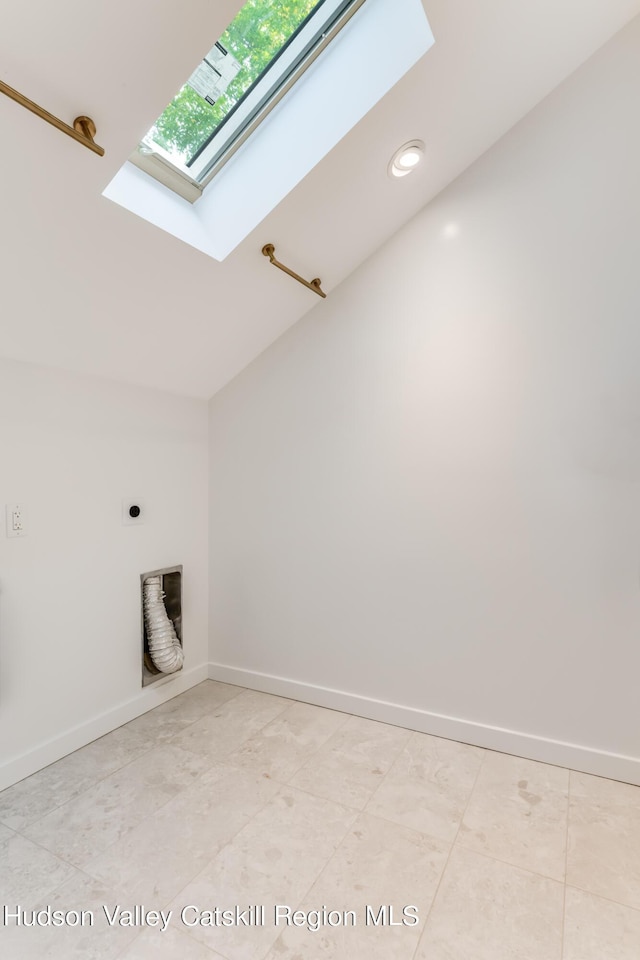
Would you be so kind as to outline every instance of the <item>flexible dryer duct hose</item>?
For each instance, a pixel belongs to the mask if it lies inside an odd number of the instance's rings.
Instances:
[[[184,652],[178,639],[172,622],[167,615],[164,603],[164,594],[161,587],[161,576],[145,578],[143,589],[143,599],[144,617],[147,635],[149,654],[153,663],[161,673],[172,673],[181,669],[184,661]]]

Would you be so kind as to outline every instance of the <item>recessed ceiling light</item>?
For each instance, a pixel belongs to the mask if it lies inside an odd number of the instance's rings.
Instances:
[[[419,140],[408,141],[395,152],[388,165],[388,172],[390,176],[397,178],[405,176],[414,170],[424,157],[425,145],[423,141]]]

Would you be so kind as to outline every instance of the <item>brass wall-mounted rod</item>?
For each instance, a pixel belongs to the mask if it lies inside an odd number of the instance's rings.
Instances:
[[[262,247],[262,252],[264,256],[269,258],[271,263],[306,287],[325,299],[327,295],[321,290],[321,280],[316,278],[309,282],[289,268],[284,265],[275,258],[275,248],[273,244],[267,244]]]
[[[70,126],[41,107],[5,83],[0,80],[0,91],[24,107],[102,157],[105,153],[104,148],[95,143],[93,139],[96,133],[96,127],[90,117],[80,116],[75,119],[72,126]]]

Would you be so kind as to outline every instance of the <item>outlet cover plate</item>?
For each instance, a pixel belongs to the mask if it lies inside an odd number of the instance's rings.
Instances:
[[[6,504],[6,535],[8,538],[25,537],[27,533],[27,525],[26,510],[23,504]]]

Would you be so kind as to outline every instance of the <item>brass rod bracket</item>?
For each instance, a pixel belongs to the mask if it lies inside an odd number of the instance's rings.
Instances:
[[[75,118],[73,122],[73,128],[88,140],[93,142],[96,135],[96,126],[93,120],[89,117],[83,115]]]
[[[4,94],[39,117],[52,125],[62,132],[71,137],[100,156],[104,156],[104,148],[95,143],[96,125],[90,117],[80,116],[75,119],[72,126],[66,123],[0,80],[0,93]]]
[[[269,259],[271,263],[306,287],[314,292],[322,298],[326,298],[326,294],[321,288],[321,282],[320,278],[316,278],[309,282],[303,278],[298,274],[277,260],[275,256],[275,248],[273,244],[269,243],[262,246],[262,254]]]

